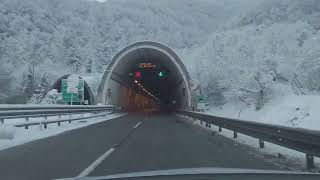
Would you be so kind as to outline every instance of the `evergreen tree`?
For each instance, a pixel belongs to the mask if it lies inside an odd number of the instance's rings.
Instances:
[[[48,91],[49,89],[49,85],[47,73],[44,73],[41,80],[40,89],[40,93],[42,98],[44,98],[44,97]]]
[[[33,95],[34,91],[34,79],[33,74],[31,69],[30,67],[28,73],[24,76],[22,84],[23,92],[24,97],[29,100]]]

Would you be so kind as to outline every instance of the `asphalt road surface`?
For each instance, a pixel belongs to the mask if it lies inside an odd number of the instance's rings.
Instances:
[[[42,180],[71,177],[75,177],[84,173],[90,176],[97,176],[140,171],[167,169],[201,167],[251,168],[252,169],[274,169],[272,170],[286,169],[285,165],[281,164],[271,157],[260,154],[252,148],[239,144],[230,139],[224,137],[217,134],[213,135],[209,132],[186,123],[182,118],[171,115],[156,115],[152,116],[134,115],[129,115],[75,130],[74,130],[52,137],[36,141],[5,150],[0,152],[0,180]],[[101,159],[102,155],[106,155],[105,157]]]

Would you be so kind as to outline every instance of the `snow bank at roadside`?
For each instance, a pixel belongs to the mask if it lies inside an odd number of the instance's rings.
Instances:
[[[0,125],[0,141],[3,140],[10,140],[14,138],[15,133],[15,129],[14,127],[2,125],[1,127]]]
[[[296,127],[316,130],[320,130],[320,96],[296,96],[293,95],[289,96],[279,97],[266,104],[263,110],[257,111],[252,107],[248,107],[243,104],[238,104],[228,103],[220,107],[212,107],[208,110],[208,114],[232,118],[238,118],[244,120],[255,121],[264,123],[282,125],[292,127]]]
[[[68,122],[64,123],[62,123],[60,127],[55,124],[48,125],[47,129],[40,128],[39,126],[31,126],[27,131],[23,128],[18,128],[14,127],[11,125],[1,125],[0,123],[0,150],[6,149],[12,147],[30,142],[36,140],[46,138],[51,136],[55,136],[64,132],[84,127],[101,122],[113,119],[125,115],[123,114],[109,114],[104,117],[100,117],[88,119],[85,119],[81,121],[76,121],[69,124]]]
[[[204,123],[201,124],[199,120],[195,121],[191,118],[189,118],[189,122],[190,122],[195,125],[199,126],[206,130],[218,133],[223,136],[233,140],[237,142],[251,147],[258,152],[259,152],[266,155],[270,155],[271,156],[266,156],[265,160],[273,163],[274,164],[278,166],[282,166],[289,169],[289,170],[298,171],[302,171],[306,170],[305,158],[305,154],[297,151],[293,150],[274,144],[266,142],[265,143],[265,147],[261,149],[259,146],[258,140],[255,138],[241,134],[239,134],[238,138],[234,139],[233,136],[233,131],[228,130],[223,128],[222,132],[218,132],[218,128],[215,126],[211,126],[211,128],[207,128]],[[320,158],[314,157],[316,167],[320,167]],[[290,164],[290,167],[286,166],[286,164]],[[255,155],[258,156],[258,154]]]

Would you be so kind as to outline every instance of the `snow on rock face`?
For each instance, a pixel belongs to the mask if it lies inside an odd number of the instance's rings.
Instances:
[[[81,77],[84,79],[91,89],[94,95],[97,95],[98,89],[101,82],[101,80],[103,75],[102,73],[98,74],[100,73],[93,73],[95,74],[90,74],[82,75]]]
[[[320,119],[319,121],[320,113],[319,109],[320,105],[320,96],[299,96],[289,95],[270,102],[260,111],[255,111],[254,107],[247,107],[243,104],[229,103],[225,104],[224,106],[211,108],[209,112],[211,114],[226,117],[234,118],[238,118],[240,113],[240,118],[238,119],[253,121],[270,124],[284,125],[284,126],[304,128],[309,129],[316,130],[320,130]]]
[[[8,140],[12,140],[14,138],[15,132],[15,128],[3,125],[0,125],[0,141],[1,139],[4,140],[2,139]]]

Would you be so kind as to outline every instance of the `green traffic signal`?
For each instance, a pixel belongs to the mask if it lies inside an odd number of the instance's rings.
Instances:
[[[161,71],[160,71],[158,75],[160,76],[158,77],[164,77],[165,75],[165,73]]]

